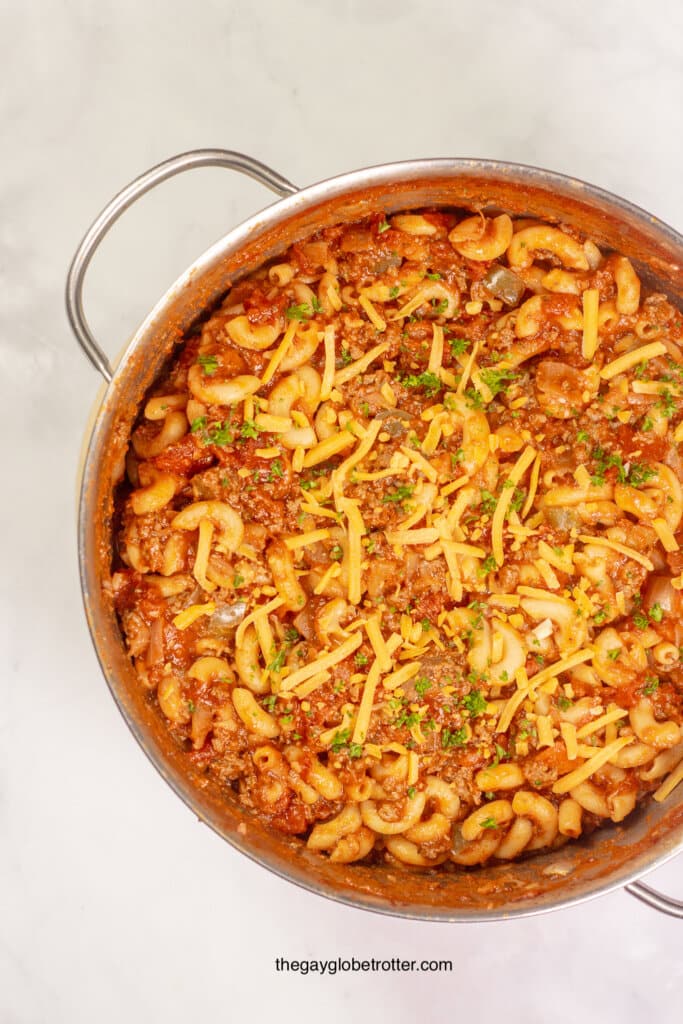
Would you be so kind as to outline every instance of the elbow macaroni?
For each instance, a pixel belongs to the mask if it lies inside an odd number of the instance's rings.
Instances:
[[[600,822],[625,822],[642,799],[668,800],[683,776],[683,714],[680,618],[683,613],[683,482],[679,471],[683,426],[683,319],[664,296],[648,293],[627,255],[607,254],[568,226],[446,209],[401,212],[319,232],[237,283],[220,309],[191,336],[145,404],[132,438],[116,513],[120,521],[111,588],[138,677],[182,747],[268,823],[338,864],[385,861],[395,869],[455,871],[552,850]]]

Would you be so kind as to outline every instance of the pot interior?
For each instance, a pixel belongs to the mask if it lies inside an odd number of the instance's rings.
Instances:
[[[445,205],[536,216],[552,222],[569,221],[603,247],[629,255],[643,281],[680,303],[683,296],[683,240],[660,222],[623,201],[580,182],[533,169],[490,162],[441,160],[392,165],[353,173],[307,189],[267,209],[225,236],[178,280],[140,328],[123,355],[96,419],[85,462],[80,505],[79,554],[86,611],[97,654],[113,695],[136,738],[165,779],[197,815],[236,847],[277,873],[312,890],[366,908],[431,919],[484,919],[549,910],[621,885],[674,854],[683,841],[683,787],[662,806],[649,801],[621,825],[604,828],[586,838],[521,862],[494,865],[453,874],[422,873],[372,866],[334,864],[308,852],[301,842],[269,831],[233,798],[202,776],[192,777],[148,696],[139,685],[122,640],[108,587],[112,540],[113,488],[120,477],[129,435],[144,395],[189,327],[216,305],[234,281],[319,228],[377,212]]]

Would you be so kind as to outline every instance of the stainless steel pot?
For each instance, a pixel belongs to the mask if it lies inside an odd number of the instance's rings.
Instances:
[[[201,777],[193,777],[139,685],[124,646],[108,588],[114,485],[120,476],[129,434],[142,398],[187,328],[222,297],[231,283],[292,243],[324,225],[357,219],[371,212],[444,204],[497,209],[571,222],[598,242],[629,255],[646,281],[680,301],[683,297],[683,238],[669,227],[628,202],[584,182],[523,165],[468,159],[422,160],[390,164],[345,174],[301,190],[262,164],[236,152],[203,149],[174,157],[137,178],[105,207],[82,240],[69,271],[66,294],[67,313],[78,343],[107,383],[87,446],[80,493],[79,560],[85,610],[96,651],[113,697],[138,742],[162,776],[195,814],[235,847],[275,873],[310,890],[352,906],[411,918],[447,921],[481,921],[529,915],[572,905],[625,886],[632,895],[663,912],[683,919],[683,905],[636,881],[683,849],[683,785],[666,804],[647,803],[621,825],[603,829],[581,841],[520,863],[490,865],[471,873],[428,875],[360,865],[336,865],[308,852],[300,842],[272,832]],[[90,331],[82,307],[83,280],[91,259],[107,231],[129,205],[160,182],[184,170],[209,165],[223,166],[250,176],[277,194],[281,199],[223,236],[176,281],[138,330],[114,369]]]

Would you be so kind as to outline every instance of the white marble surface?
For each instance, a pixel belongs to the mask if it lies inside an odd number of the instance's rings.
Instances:
[[[245,150],[302,184],[357,166],[411,156],[480,155],[535,163],[586,178],[628,197],[677,226],[683,226],[680,129],[682,8],[677,1],[577,3],[407,0],[196,1],[1,0],[0,7],[0,416],[5,500],[0,507],[0,1019],[3,1024],[61,1024],[238,1019],[242,1014],[285,1021],[351,1020],[363,1013],[401,1020],[611,1021],[680,1020],[682,924],[659,916],[620,893],[563,913],[512,924],[465,927],[404,922],[348,910],[298,891],[239,856],[196,820],[161,781],[129,735],[100,676],[82,615],[75,556],[74,495],[79,446],[98,381],[70,338],[61,303],[67,261],[91,217],[116,190],[145,167],[186,148],[210,144]],[[213,170],[171,183],[127,215],[95,262],[86,301],[96,333],[113,353],[179,271],[223,231],[267,201],[256,185]],[[275,974],[273,956],[352,956],[453,958],[453,974],[300,977]],[[651,878],[659,887],[683,897],[680,857]]]

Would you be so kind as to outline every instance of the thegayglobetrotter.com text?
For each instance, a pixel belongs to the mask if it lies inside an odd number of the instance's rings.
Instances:
[[[395,957],[383,959],[377,958],[360,959],[355,957],[346,958],[340,957],[329,959],[291,959],[283,957],[275,957],[275,972],[288,973],[330,975],[342,973],[428,972],[453,971],[453,964],[452,960],[411,960]]]

